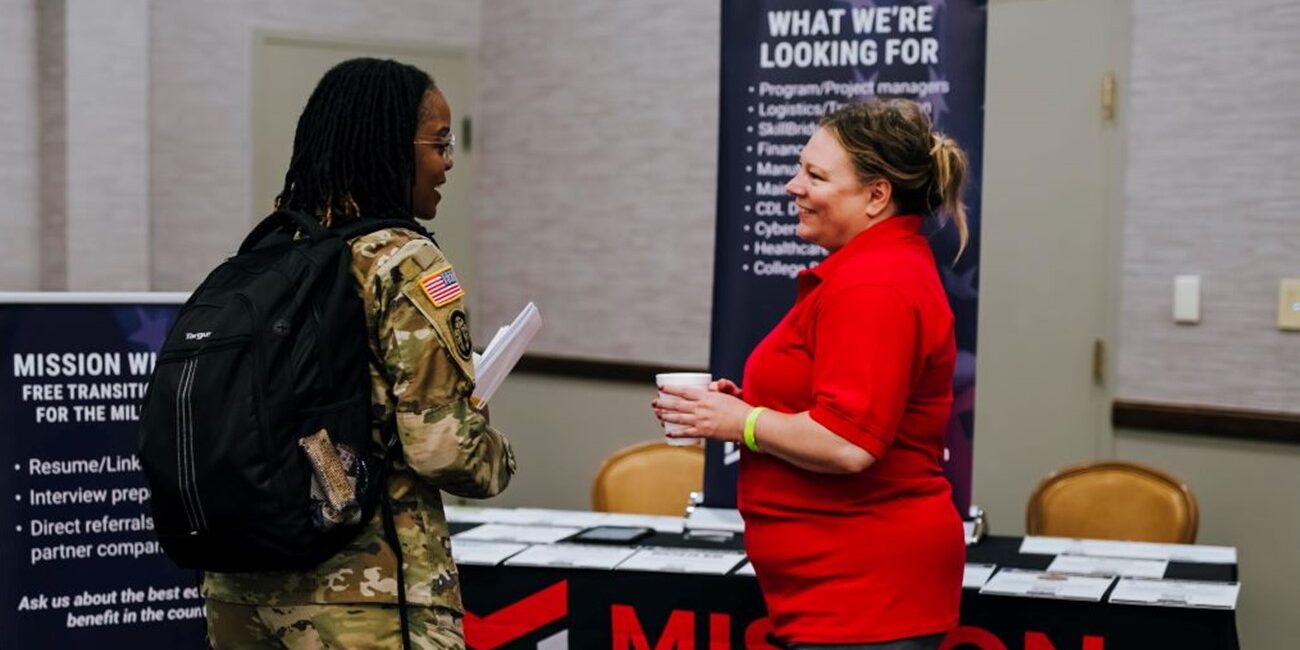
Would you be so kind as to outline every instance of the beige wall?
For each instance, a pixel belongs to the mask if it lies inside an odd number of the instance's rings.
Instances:
[[[37,15],[35,0],[1,0],[0,6],[0,61],[0,104],[0,195],[5,205],[0,211],[0,230],[5,233],[0,239],[0,278],[4,290],[30,290],[40,288],[39,238],[38,153],[39,125],[37,59],[36,53]]]
[[[348,0],[233,0],[218,2],[151,2],[151,112],[153,253],[152,290],[188,290],[198,283],[210,268],[231,253],[254,222],[272,207],[252,205],[252,60],[254,31],[267,30],[376,42],[393,41],[449,46],[478,46],[481,12],[478,0],[398,0],[365,4]]]
[[[1300,618],[1295,616],[1296,603],[1300,603],[1300,470],[1300,446],[1245,442],[1183,435],[1120,430],[1116,432],[1116,456],[1165,468],[1193,486],[1201,507],[1199,542],[1236,546],[1240,555],[1239,572],[1242,588],[1238,609],[1238,623],[1243,649],[1291,648],[1300,636]]]
[[[518,456],[519,472],[508,491],[492,501],[497,505],[589,509],[591,484],[602,459],[618,449],[639,442],[663,438],[649,405],[655,394],[653,386],[516,373],[507,381],[493,398],[491,409],[492,423],[510,437]]]
[[[483,335],[510,318],[529,300],[537,302],[547,323],[532,349],[545,354],[702,367],[707,364],[711,296],[717,148],[720,3],[712,1],[637,2],[593,2],[589,0],[490,0],[484,4],[479,136],[481,201],[475,257],[484,291],[476,334]]]
[[[39,260],[35,268],[39,274],[37,286],[29,287],[44,290],[59,290],[68,288],[67,249],[67,118],[66,7],[64,0],[37,1],[36,23],[38,92],[35,98],[39,104],[38,135],[39,141],[38,170],[39,210],[30,217],[36,220],[35,228],[38,233],[38,246],[24,253]]]
[[[1300,181],[1295,166],[1300,137],[1300,6],[1292,0],[1136,0],[1133,4],[1133,44],[1124,240],[1119,396],[1133,399],[1300,413],[1300,332],[1277,331],[1278,281],[1283,277],[1300,277]],[[1176,325],[1171,318],[1174,275],[1201,275],[1202,321],[1196,325]]]
[[[150,119],[149,102],[150,2],[146,0],[117,0],[109,4],[90,0],[65,1],[64,76],[66,146],[66,288],[75,291],[150,290],[151,253],[149,234],[150,193]]]
[[[189,2],[149,2],[145,0],[3,0],[0,39],[4,64],[0,76],[0,190],[6,202],[0,221],[0,286],[5,290],[188,290],[233,249],[265,206],[252,206],[251,92],[254,31],[267,30],[382,42],[386,40],[472,48],[478,45],[481,8],[477,0],[401,0],[370,5],[340,0]]]
[[[1300,184],[1296,183],[1294,150],[1300,143],[1300,110],[1295,91],[1300,81],[1300,48],[1294,34],[1300,26],[1300,7],[1287,0],[1252,0],[1228,4],[1204,0],[1133,0],[1128,128],[1120,316],[1119,397],[1206,405],[1300,412],[1300,334],[1275,330],[1278,278],[1300,275],[1294,251],[1300,244]],[[1238,546],[1242,584],[1238,620],[1243,648],[1289,648],[1300,635],[1300,620],[1293,614],[1300,590],[1300,447],[1119,429],[1113,439],[1115,456],[1166,468],[1193,486],[1201,506],[1200,542]],[[1171,319],[1173,275],[1202,275],[1202,323],[1194,326],[1175,325]]]

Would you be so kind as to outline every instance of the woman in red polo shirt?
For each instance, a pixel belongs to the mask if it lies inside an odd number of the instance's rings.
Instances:
[[[785,317],[752,352],[744,370],[743,393],[731,380],[719,380],[710,389],[661,388],[668,395],[653,402],[658,418],[690,427],[676,435],[743,443],[737,503],[746,523],[746,548],[764,595],[776,638],[792,648],[935,649],[958,620],[965,552],[962,525],[940,466],[950,409],[956,351],[952,316],[923,228],[926,219],[945,218],[956,227],[964,245],[967,232],[960,200],[966,157],[952,140],[934,130],[928,117],[913,101],[893,100],[848,106],[825,117],[802,151],[797,174],[785,187],[799,208],[797,236],[829,250],[829,257],[797,278],[797,301]]]

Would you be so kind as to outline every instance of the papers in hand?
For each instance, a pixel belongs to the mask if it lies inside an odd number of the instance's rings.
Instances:
[[[475,405],[481,405],[487,402],[499,387],[522,356],[532,339],[540,329],[542,323],[539,311],[533,302],[529,302],[521,311],[510,325],[500,328],[485,349],[482,355],[473,354],[476,383],[472,401]]]

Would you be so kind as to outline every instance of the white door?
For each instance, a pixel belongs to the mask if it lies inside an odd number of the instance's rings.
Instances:
[[[985,177],[983,181],[980,320],[975,434],[974,501],[991,513],[996,533],[1014,534],[1023,530],[1025,501],[1039,479],[1061,465],[1111,455],[1113,446],[1109,416],[1111,363],[1104,363],[1102,382],[1094,380],[1094,345],[1101,340],[1107,358],[1113,356],[1122,197],[1123,105],[1114,120],[1104,116],[1101,97],[1105,74],[1115,72],[1121,85],[1127,68],[1129,9],[1125,0],[1000,2],[990,1],[986,98]]]

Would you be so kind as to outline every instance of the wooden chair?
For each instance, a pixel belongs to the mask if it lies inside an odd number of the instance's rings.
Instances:
[[[1195,543],[1198,525],[1198,505],[1192,490],[1179,480],[1157,469],[1126,461],[1099,461],[1065,467],[1051,474],[1038,485],[1028,502],[1026,528],[1028,534],[1066,537],[1174,543]]]
[[[684,516],[690,493],[702,489],[704,466],[704,449],[698,446],[671,446],[661,441],[653,441],[634,445],[618,450],[604,460],[593,482],[592,495],[592,507],[594,511]]]

